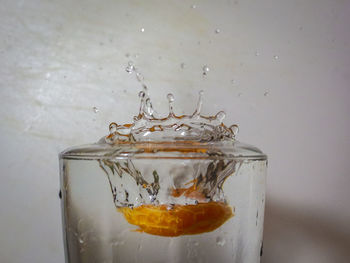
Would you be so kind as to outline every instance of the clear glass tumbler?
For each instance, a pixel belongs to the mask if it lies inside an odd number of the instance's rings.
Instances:
[[[214,262],[255,263],[260,262],[263,227],[267,157],[257,148],[233,141],[207,142],[186,141],[174,142],[139,142],[111,145],[100,143],[68,149],[60,154],[63,227],[65,244],[66,262],[72,263],[113,262],[136,262],[140,263],[175,262]]]

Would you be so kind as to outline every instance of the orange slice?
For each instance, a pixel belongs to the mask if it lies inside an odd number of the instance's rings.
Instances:
[[[128,222],[139,227],[136,231],[143,232],[154,235],[173,237],[183,235],[188,235],[199,234],[213,231],[219,227],[230,218],[234,216],[232,209],[230,206],[222,202],[209,202],[207,203],[199,203],[195,205],[180,205],[176,204],[169,209],[169,205],[143,205],[134,208],[124,207],[118,208]]]

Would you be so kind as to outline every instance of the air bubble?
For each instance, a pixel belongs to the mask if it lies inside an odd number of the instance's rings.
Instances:
[[[279,57],[280,56],[276,55],[274,57],[275,60],[279,59]]]
[[[182,68],[180,69],[184,69],[186,66],[186,64],[185,63],[181,63],[180,67]]]
[[[217,28],[216,30],[215,28],[215,33],[218,34],[222,31],[221,30]]]
[[[143,28],[141,28],[141,32],[145,32],[145,29]]]
[[[99,109],[98,108],[94,106],[92,109],[93,109],[94,113],[98,113],[99,111]]]
[[[264,95],[266,98],[269,94],[269,92],[267,90],[265,93],[264,91]]]
[[[196,5],[194,4],[190,7],[193,9],[197,8],[196,7]]]
[[[226,240],[223,238],[219,236],[219,237],[216,238],[216,243],[217,245],[222,247],[223,246],[226,244]]]

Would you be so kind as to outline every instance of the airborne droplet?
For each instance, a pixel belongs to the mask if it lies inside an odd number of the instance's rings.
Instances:
[[[125,70],[130,74],[134,72],[135,68],[134,63],[131,61],[129,61],[127,66]]]
[[[203,71],[203,75],[207,75],[210,70],[210,68],[206,65],[204,65],[202,69]]]

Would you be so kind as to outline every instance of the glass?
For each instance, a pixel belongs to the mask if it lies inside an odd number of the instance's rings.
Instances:
[[[66,262],[74,263],[103,262],[153,262],[215,262],[254,263],[259,262],[261,253],[265,199],[265,185],[267,158],[259,149],[233,140],[214,142],[183,141],[169,142],[147,142],[121,143],[113,145],[101,143],[68,149],[60,154],[63,227],[65,244]]]

